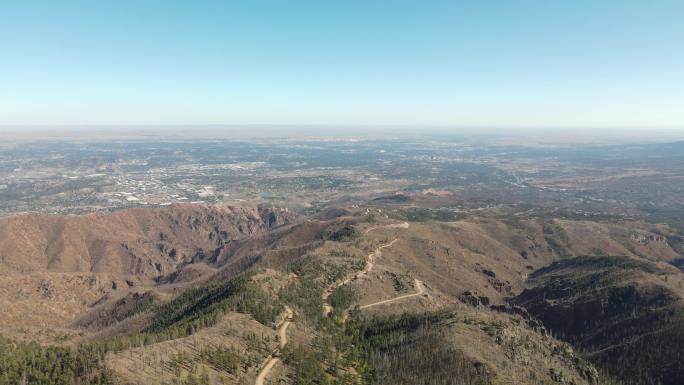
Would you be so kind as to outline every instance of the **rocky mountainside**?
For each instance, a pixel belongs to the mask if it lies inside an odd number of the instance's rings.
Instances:
[[[79,216],[33,215],[2,219],[0,300],[0,332],[15,339],[0,345],[0,349],[13,349],[14,340],[30,339],[65,348],[79,346],[78,355],[89,358],[79,373],[92,371],[116,383],[195,384],[204,377],[207,383],[262,383],[415,384],[644,385],[681,383],[683,310],[682,237],[668,226],[634,221],[606,222],[545,218],[471,218],[455,221],[407,221],[362,210],[330,210],[304,219],[284,210],[190,205]],[[26,357],[14,351],[10,356],[25,366],[42,349],[25,345]],[[15,379],[24,372],[11,369]]]
[[[21,273],[46,271],[53,272],[86,272],[141,276],[151,278],[173,272],[180,263],[200,260],[211,255],[227,243],[262,233],[275,227],[293,222],[297,216],[284,210],[267,208],[263,209],[214,205],[187,204],[155,209],[130,209],[107,214],[98,213],[79,216],[32,214],[0,219],[0,265],[5,270]]]
[[[101,213],[75,216],[36,214],[0,218],[0,306],[4,310],[0,315],[0,328],[11,334],[26,327],[35,327],[50,331],[65,327],[92,308],[109,301],[117,301],[121,297],[156,288],[158,281],[181,274],[188,280],[207,275],[230,261],[216,258],[219,252],[231,244],[267,233],[278,227],[299,221],[297,215],[281,209],[187,204],[151,209],[137,209],[123,210],[108,214]]]

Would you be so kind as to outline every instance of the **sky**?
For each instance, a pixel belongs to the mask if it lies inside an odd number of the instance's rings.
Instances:
[[[59,1],[1,0],[0,13],[0,126],[47,125],[281,124],[294,125],[388,125],[462,127],[665,128],[684,129],[684,1],[578,0],[520,1],[404,1],[400,0],[234,1]]]

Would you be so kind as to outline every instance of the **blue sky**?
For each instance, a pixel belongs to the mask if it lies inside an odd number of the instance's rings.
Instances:
[[[4,1],[0,2],[0,125],[139,124],[264,124],[436,125],[463,127],[684,127],[684,1],[631,1],[627,0],[471,1],[224,1]]]

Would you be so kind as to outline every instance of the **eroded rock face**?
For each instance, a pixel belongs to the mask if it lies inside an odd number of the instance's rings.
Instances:
[[[154,209],[144,208],[118,211],[110,214],[97,213],[77,216],[35,214],[0,218],[0,308],[4,309],[0,317],[0,325],[10,328],[35,327],[49,329],[68,326],[79,316],[95,307],[132,292],[153,286],[164,277],[174,277],[179,274],[188,281],[222,268],[223,261],[214,256],[230,242],[239,242],[266,234],[279,227],[298,221],[297,215],[277,208],[258,208],[187,204]],[[113,312],[102,319],[117,319],[121,317],[119,313]],[[126,309],[128,304],[123,303],[119,308]],[[94,324],[103,325],[104,321],[99,320]]]
[[[501,312],[509,314],[513,314],[521,316],[524,319],[530,319],[530,315],[526,309],[520,306],[512,305],[514,306],[508,305],[496,304],[490,306],[490,309],[494,311]]]
[[[473,306],[490,306],[490,298],[486,296],[481,296],[476,293],[469,291],[465,291],[459,296],[459,300],[464,303]]]
[[[647,244],[652,242],[667,243],[667,238],[663,235],[643,233],[630,233],[630,239],[634,242],[642,244]]]
[[[684,384],[684,365],[678,357],[684,345],[684,311],[681,294],[668,278],[677,280],[682,273],[673,268],[641,260],[623,257],[579,257],[555,263],[532,274],[530,279],[531,287],[513,299],[513,303],[525,307],[532,316],[542,321],[544,326],[581,349],[597,364],[602,365],[617,377],[637,383],[648,378],[653,378],[667,385]]]
[[[176,205],[163,208],[122,210],[108,215],[100,213],[77,216],[34,214],[0,219],[0,250],[4,250],[0,267],[15,273],[23,273],[41,271],[64,272],[86,272],[136,275],[151,278],[173,271],[179,263],[202,260],[229,241],[246,238],[295,221],[297,216],[285,210],[270,208],[250,208],[219,205]]]

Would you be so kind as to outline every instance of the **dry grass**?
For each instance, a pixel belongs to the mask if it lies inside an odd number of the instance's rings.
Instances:
[[[201,330],[191,336],[131,349],[116,354],[108,354],[105,360],[106,367],[112,370],[118,383],[141,383],[154,385],[171,384],[176,375],[181,378],[185,378],[194,366],[196,375],[205,371],[213,384],[228,384],[249,383],[249,380],[254,378],[262,362],[278,345],[277,333],[274,329],[260,324],[247,315],[236,313],[228,313],[215,326]],[[201,350],[207,347],[233,347],[251,359],[234,375],[216,368],[201,360],[200,355]],[[175,372],[171,361],[185,353],[191,359],[182,361]]]

